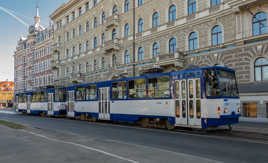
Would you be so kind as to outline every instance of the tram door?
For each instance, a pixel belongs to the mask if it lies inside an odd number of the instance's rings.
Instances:
[[[193,126],[200,127],[201,125],[201,96],[200,79],[191,79],[187,80],[179,80],[175,81],[174,89],[175,89],[174,93],[175,99],[175,109],[176,121],[176,125],[180,126],[190,126],[195,127]]]
[[[67,113],[68,117],[74,117],[74,106],[75,108],[74,104],[75,106],[74,101],[74,91],[69,91],[68,94],[68,108]]]
[[[102,88],[99,88],[98,92],[99,94],[99,119],[102,120],[110,120],[110,87],[106,87]]]
[[[53,93],[48,93],[48,115],[53,115]]]
[[[27,108],[27,113],[30,114],[32,112],[30,111],[31,105],[31,95],[27,95],[27,104],[26,102]]]

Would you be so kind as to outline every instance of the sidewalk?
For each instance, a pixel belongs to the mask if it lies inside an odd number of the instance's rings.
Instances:
[[[242,122],[244,121],[240,122],[240,123],[233,126],[233,131],[237,131],[246,132],[256,133],[268,135],[268,123],[264,122],[263,123],[261,122]]]

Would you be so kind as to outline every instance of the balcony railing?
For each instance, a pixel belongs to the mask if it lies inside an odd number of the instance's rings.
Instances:
[[[115,38],[115,39],[104,42],[104,48],[105,52],[116,51],[120,50],[120,39],[119,38]]]
[[[120,21],[119,16],[118,14],[115,14],[111,16],[106,19],[106,30],[109,30],[110,28],[118,26]]]
[[[159,56],[155,57],[155,63],[160,66],[175,65],[177,67],[183,67],[184,63],[184,55],[181,51],[180,53],[177,49],[177,51],[173,53],[167,54],[157,55]]]

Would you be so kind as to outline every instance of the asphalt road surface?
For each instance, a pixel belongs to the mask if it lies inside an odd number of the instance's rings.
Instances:
[[[268,145],[266,142],[256,141],[227,137],[222,137],[210,135],[201,135],[181,132],[177,132],[155,129],[146,129],[138,127],[106,123],[96,123],[64,119],[46,118],[34,116],[4,114],[0,112],[0,119],[6,120],[26,125],[28,129],[22,130],[15,130],[0,125],[0,162],[15,162],[26,163],[37,162],[41,163],[54,162],[60,163],[67,162],[78,163],[86,162],[101,163],[105,162],[109,163],[128,162],[137,163],[135,162],[156,163],[160,162],[171,163],[180,163],[187,162],[191,163],[222,162],[226,162],[230,163],[235,162],[243,162],[268,163]]]

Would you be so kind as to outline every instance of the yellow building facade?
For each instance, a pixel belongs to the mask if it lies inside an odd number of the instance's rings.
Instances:
[[[11,107],[13,105],[14,93],[14,83],[10,81],[4,81],[0,82],[0,108]]]

